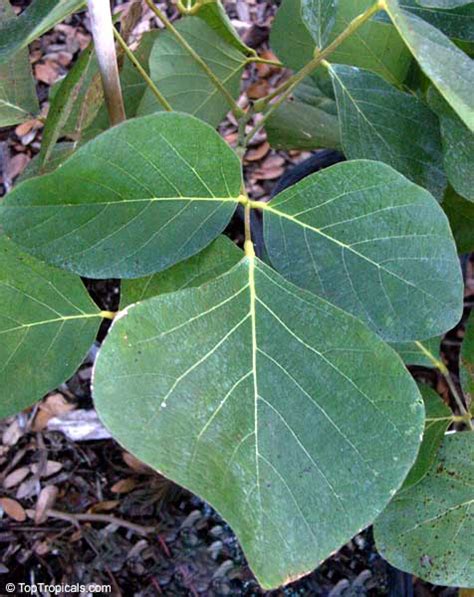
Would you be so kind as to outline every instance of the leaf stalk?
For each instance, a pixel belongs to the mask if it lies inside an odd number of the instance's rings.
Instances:
[[[236,102],[230,93],[197,52],[192,47],[174,26],[164,13],[154,4],[153,0],[146,0],[147,4],[154,13],[175,38],[178,43],[186,50],[193,59],[203,70],[214,85],[225,98],[227,101],[233,114],[237,118],[241,118],[245,113]]]
[[[271,93],[263,98],[254,102],[254,110],[258,112],[265,112],[263,119],[250,131],[246,138],[246,144],[260,130],[268,119],[281,104],[287,99],[302,80],[308,76],[341,44],[358,29],[378,12],[383,9],[383,2],[380,0],[365,11],[353,19],[349,24],[346,29],[339,34],[327,47],[320,51],[317,50],[314,57],[301,69]],[[270,105],[271,100],[278,97],[277,101]]]
[[[159,102],[166,111],[172,111],[173,109],[166,99],[161,93],[140,63],[125,41],[115,27],[113,29],[114,36],[128,58],[135,67],[144,80]]]

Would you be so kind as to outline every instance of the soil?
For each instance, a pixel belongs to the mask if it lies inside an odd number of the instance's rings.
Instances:
[[[95,421],[90,391],[91,366],[98,347],[107,330],[104,323],[95,346],[76,375],[32,409],[0,423],[0,470],[1,496],[4,514],[0,519],[0,581],[33,583],[94,583],[111,585],[114,595],[145,597],[155,595],[183,596],[266,595],[349,597],[358,596],[456,595],[457,590],[432,586],[394,570],[375,552],[371,529],[362,532],[311,574],[284,589],[269,593],[260,590],[229,527],[208,505],[141,464],[109,438],[77,441],[51,428],[52,419],[76,412],[83,429],[87,422],[93,434],[100,430]],[[66,73],[90,38],[86,13],[75,15],[31,45],[30,52],[43,113],[46,114],[49,86]],[[304,153],[272,151],[261,132],[254,141],[244,167],[252,198],[266,198],[286,168],[308,156]],[[1,192],[7,192],[41,145],[41,121],[33,122],[0,130]],[[234,0],[226,3],[230,17],[234,19],[247,42],[262,52],[268,51],[268,30],[277,5],[269,0]],[[241,103],[261,92],[261,80],[267,93],[285,75],[269,69],[264,73],[253,68],[246,72]],[[83,281],[101,308],[115,311],[118,305],[119,281]],[[457,361],[463,330],[462,323],[443,340],[443,356],[457,381]],[[433,370],[414,368],[413,375],[435,387],[447,402],[451,400],[447,386]],[[472,308],[474,293],[473,262],[467,264],[466,313]],[[236,124],[230,116],[220,128],[224,137],[231,143],[236,139]],[[237,219],[226,232],[238,243],[242,242],[241,224]],[[145,10],[137,32],[154,26],[152,15]],[[29,2],[16,0],[11,3],[20,11]],[[175,10],[162,4],[172,18]],[[117,7],[129,3],[116,1]]]

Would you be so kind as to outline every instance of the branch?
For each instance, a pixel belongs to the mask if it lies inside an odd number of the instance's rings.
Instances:
[[[112,17],[108,0],[88,0],[88,9],[91,22],[92,34],[104,91],[105,100],[111,126],[115,125],[125,120],[126,118],[120,83],[114,39],[113,32]]]

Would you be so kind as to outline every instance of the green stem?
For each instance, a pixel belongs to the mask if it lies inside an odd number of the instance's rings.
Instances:
[[[415,340],[415,343],[420,350],[433,364],[436,369],[438,369],[443,376],[454,399],[463,419],[472,431],[474,428],[472,424],[471,417],[461,398],[448,369],[444,363],[433,355],[421,342]]]
[[[169,111],[173,110],[171,106],[166,99],[157,88],[147,73],[128,46],[114,26],[113,32],[116,39],[128,58],[136,68],[151,90],[165,110]]]
[[[177,7],[179,11],[182,15],[189,16],[195,15],[200,9],[202,6],[202,2],[201,0],[197,0],[195,4],[191,6],[185,6],[182,1],[183,0],[178,0],[177,3]]]
[[[259,56],[249,56],[247,59],[247,63],[251,63],[264,64],[272,66],[279,68],[284,68],[284,64],[278,61],[274,60],[265,59]]]
[[[232,96],[219,79],[212,71],[205,62],[174,26],[164,13],[154,4],[153,0],[146,0],[147,4],[154,13],[160,20],[175,38],[178,43],[183,47],[206,74],[215,86],[226,99],[234,116],[237,118],[241,118],[245,113],[238,105]]]
[[[244,217],[245,235],[244,249],[247,257],[255,258],[255,254],[253,244],[251,233],[251,202],[247,201],[245,205]]]
[[[312,60],[280,86],[272,93],[254,103],[254,108],[257,112],[266,110],[263,118],[250,132],[246,139],[249,140],[259,131],[271,115],[291,94],[297,85],[305,78],[309,75],[344,41],[366,22],[375,14],[383,8],[382,0],[380,0],[370,7],[363,13],[359,15],[350,22],[346,29],[331,42],[327,47],[316,54]],[[277,96],[280,96],[277,101],[272,104],[268,103]]]
[[[101,317],[105,319],[108,319],[113,320],[117,314],[117,312],[107,311],[101,311],[100,314]]]

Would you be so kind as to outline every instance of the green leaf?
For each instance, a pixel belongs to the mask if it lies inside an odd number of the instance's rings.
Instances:
[[[123,280],[121,287],[121,308],[136,302],[166,293],[173,292],[186,288],[197,287],[217,277],[231,269],[242,257],[242,252],[227,236],[221,235],[200,253],[160,273],[133,280]]]
[[[471,311],[466,327],[460,355],[460,375],[462,387],[469,409],[471,410],[474,403],[474,318],[473,311]]]
[[[474,130],[474,104],[472,92],[474,85],[474,72],[471,59],[454,45],[446,36],[426,22],[414,15],[402,10],[396,0],[386,0],[386,9],[392,21],[422,69],[439,91],[469,128],[470,130]]]
[[[130,120],[107,131],[82,147],[54,173],[20,183],[4,200],[0,213],[0,222],[8,235],[29,252],[48,262],[88,277],[100,278],[117,277],[138,277],[162,270],[197,253],[211,242],[227,225],[239,199],[241,183],[240,162],[235,154],[212,128],[191,116],[173,113],[165,113]]]
[[[34,0],[13,23],[3,23],[0,27],[0,63],[8,61],[14,55],[44,33],[66,18],[70,14],[83,8],[86,3],[86,0]]]
[[[435,362],[440,360],[440,337],[435,337],[425,340],[406,343],[391,343],[392,348],[398,352],[405,364],[428,367],[436,366]]]
[[[434,463],[445,434],[450,424],[453,420],[453,416],[451,411],[438,394],[430,387],[420,383],[419,388],[424,401],[426,417],[423,438],[416,462],[410,471],[403,485],[404,489],[419,482],[426,474]]]
[[[474,521],[471,512],[474,501],[474,432],[463,432],[446,436],[432,468],[419,483],[399,492],[375,524],[374,531],[378,551],[395,567],[435,584],[460,587],[474,587],[474,544],[470,539],[474,534]]]
[[[402,8],[418,16],[426,21],[449,37],[460,40],[472,41],[474,37],[474,5],[472,2],[468,5],[462,6],[448,10],[436,7],[423,7],[415,0],[400,0],[398,5]]]
[[[175,110],[191,114],[214,126],[221,122],[230,109],[226,99],[216,87],[203,70],[179,43],[169,31],[163,31],[157,38],[150,53],[150,76],[160,91]],[[241,78],[247,57],[224,40],[202,20],[196,17],[187,17],[177,22],[176,27],[186,40],[201,57],[235,99],[239,96]],[[163,110],[153,93],[147,88],[138,109],[138,116]]]
[[[445,168],[450,182],[456,192],[470,201],[474,201],[474,134],[465,125],[449,105],[432,87],[428,95],[430,105],[439,117],[443,142]]]
[[[11,415],[31,405],[69,378],[81,363],[95,339],[101,320],[101,313],[90,298],[80,279],[70,274],[45,265],[19,251],[15,245],[4,236],[0,236],[0,353],[2,388],[0,406],[0,419]]]
[[[232,526],[262,587],[271,588],[287,583],[312,569],[378,515],[402,481],[415,458],[423,425],[423,409],[418,390],[394,352],[363,324],[324,301],[291,285],[263,263],[247,256],[228,273],[203,286],[155,297],[127,308],[115,322],[100,352],[94,375],[94,399],[100,418],[123,446],[152,467],[209,501]]]
[[[34,80],[32,76],[28,50],[22,50],[11,56],[8,62],[0,65],[0,127],[9,126],[31,118],[39,109]],[[2,26],[12,26],[16,18],[8,0],[0,0],[0,22]]]
[[[438,119],[422,102],[413,95],[399,91],[377,75],[365,70],[353,67],[340,65],[330,65],[329,70],[333,80],[338,109],[342,140],[345,155],[350,159],[373,159],[387,163],[416,183],[426,188],[441,201],[447,184],[443,168],[443,158]]]
[[[313,75],[306,78],[296,89],[291,99],[285,101],[271,116],[265,124],[268,140],[272,147],[280,149],[314,149],[320,147],[340,148],[340,139],[339,124],[337,116],[337,107],[332,92],[332,86],[329,80],[330,89],[328,91],[324,76],[325,71],[317,71]]]
[[[353,65],[373,71],[379,74],[391,83],[398,84],[405,79],[411,59],[410,54],[395,28],[389,24],[375,20],[370,20],[340,45],[329,57],[332,62]],[[271,32],[270,39],[273,50],[286,65],[295,70],[302,68],[313,57],[315,44],[301,17],[301,0],[284,0],[277,13]],[[330,42],[344,30],[353,19],[373,4],[372,0],[339,0],[335,26],[330,37]]]
[[[419,4],[426,7],[430,7],[446,9],[450,9],[466,5],[472,3],[472,0],[416,0]]]
[[[223,39],[241,52],[247,55],[255,55],[255,51],[244,44],[232,24],[226,13],[225,9],[220,0],[205,0],[195,15],[200,18]],[[196,0],[192,0],[193,6]]]
[[[449,220],[450,224],[456,243],[459,254],[468,253],[474,251],[474,203],[463,198],[455,193],[449,186],[447,192],[443,201],[442,206]]]
[[[41,147],[38,158],[39,166],[39,173],[42,173],[44,165],[49,161],[56,143],[70,115],[80,90],[93,56],[92,51],[92,46],[89,46],[80,56],[68,74],[62,81],[53,99],[50,103],[47,120],[43,131]]]
[[[336,21],[337,5],[337,0],[301,0],[301,16],[304,23],[311,35],[316,46],[320,49],[324,48],[328,43],[329,37]]]
[[[33,177],[52,172],[58,168],[63,163],[75,152],[75,143],[69,142],[62,142],[56,144],[53,148],[49,160],[45,165],[41,167],[38,153],[28,164],[17,180],[17,184]]]
[[[264,209],[264,224],[266,244],[271,261],[278,271],[294,283],[315,293],[366,322],[387,340],[404,342],[438,335],[452,328],[459,320],[462,312],[463,284],[456,250],[447,220],[438,204],[428,192],[412,183],[390,167],[381,163],[361,160],[338,164],[304,179],[275,197]]]

